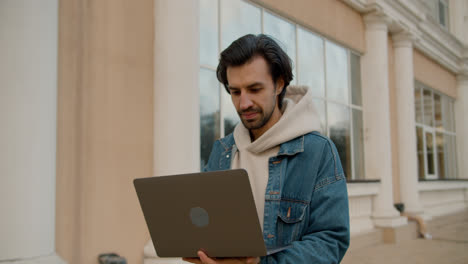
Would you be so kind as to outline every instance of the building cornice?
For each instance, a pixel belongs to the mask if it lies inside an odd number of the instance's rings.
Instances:
[[[468,46],[465,45],[447,30],[438,24],[433,18],[428,15],[426,6],[419,0],[412,1],[402,0],[341,0],[345,3],[365,16],[371,13],[376,13],[387,18],[391,21],[388,25],[389,32],[396,35],[402,32],[412,35],[413,46],[424,54],[455,74],[466,74],[468,71]]]

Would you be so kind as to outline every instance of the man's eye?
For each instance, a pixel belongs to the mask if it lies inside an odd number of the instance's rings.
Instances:
[[[231,95],[240,95],[240,92],[238,91],[231,91]]]

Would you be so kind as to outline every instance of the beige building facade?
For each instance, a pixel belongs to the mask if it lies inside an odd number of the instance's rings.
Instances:
[[[468,119],[463,116],[468,110],[468,5],[464,0],[397,1],[391,0],[223,0],[61,1],[5,0],[0,2],[0,153],[0,263],[98,263],[97,256],[102,253],[115,252],[125,257],[129,263],[183,263],[178,259],[159,259],[154,251],[132,183],[133,178],[199,171],[214,140],[229,133],[237,121],[223,88],[217,82],[214,74],[218,53],[234,39],[248,33],[264,33],[276,37],[294,62],[295,84],[306,85],[314,91],[317,113],[322,121],[322,133],[333,139],[336,144],[348,178],[352,239],[361,235],[408,226],[408,219],[395,209],[394,204],[403,202],[406,213],[422,217],[426,221],[464,210],[468,207]]]

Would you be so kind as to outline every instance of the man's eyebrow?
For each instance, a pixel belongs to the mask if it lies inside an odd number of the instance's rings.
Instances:
[[[247,86],[247,88],[252,88],[256,86],[263,86],[263,83],[261,82],[256,82],[254,83],[253,83]]]

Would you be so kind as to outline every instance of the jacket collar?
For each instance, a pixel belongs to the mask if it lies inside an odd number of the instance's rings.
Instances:
[[[284,143],[280,145],[280,149],[278,153],[278,156],[285,155],[294,155],[298,153],[300,153],[304,151],[304,135],[303,135]],[[231,151],[231,150],[235,144],[234,138],[232,134],[229,134],[229,135],[221,139],[220,138],[221,145],[225,148],[225,152]]]

